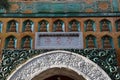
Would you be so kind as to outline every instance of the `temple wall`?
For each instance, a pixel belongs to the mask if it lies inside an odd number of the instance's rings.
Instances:
[[[8,12],[9,13],[14,17],[9,18],[0,15],[0,22],[2,22],[2,29],[0,35],[0,40],[1,38],[0,45],[1,43],[0,48],[1,49],[5,48],[5,43],[4,43],[6,38],[12,35],[12,36],[16,37],[17,41],[16,46],[17,49],[21,48],[21,39],[25,36],[29,36],[33,39],[32,48],[33,50],[34,48],[35,36],[35,32],[38,32],[38,22],[42,21],[40,20],[45,20],[49,22],[49,32],[53,32],[53,25],[54,21],[58,20],[58,19],[62,20],[65,24],[65,32],[69,32],[68,28],[69,24],[70,21],[74,19],[80,22],[80,31],[83,32],[84,46],[84,48],[86,48],[86,44],[85,39],[88,35],[93,35],[96,37],[97,41],[97,48],[102,48],[102,43],[101,38],[106,35],[111,36],[113,40],[114,46],[114,47],[117,51],[118,55],[118,61],[120,61],[120,49],[118,41],[118,37],[120,36],[120,33],[116,31],[116,26],[115,21],[120,19],[120,17],[115,16],[109,17],[89,17],[88,15],[84,15],[85,12],[90,13],[94,12],[97,13],[102,12],[102,13],[106,12],[109,14],[104,14],[106,15],[110,15],[109,13],[120,12],[120,0],[43,0],[9,0],[11,6],[9,12],[8,10],[0,9],[0,13],[2,13],[4,14],[2,15],[7,15]],[[65,17],[63,18],[56,14],[59,18],[55,18],[56,16],[52,15],[54,16],[54,18],[50,17],[46,17],[48,15],[45,15],[45,17],[41,18],[32,18],[34,17],[34,13],[37,13],[37,16],[39,13],[43,13],[43,16],[45,12],[46,13],[78,13],[78,16],[80,12],[83,12],[83,15],[88,17],[78,17],[78,19],[76,14],[76,17]],[[100,29],[100,21],[104,19],[106,19],[110,21],[111,22],[112,30],[111,32],[101,32]],[[96,30],[94,33],[93,31],[85,32],[84,23],[87,19],[88,21],[90,19],[94,21],[95,21],[96,26]],[[33,21],[34,24],[33,29],[34,27],[33,32],[22,32],[23,23],[25,20],[29,20]],[[18,22],[18,32],[6,32],[8,23],[10,20],[14,20]],[[18,18],[14,16],[17,16],[12,13],[21,13],[18,15],[22,15],[23,14],[27,16],[27,13],[33,14],[33,17],[25,18]],[[99,16],[99,14],[96,15]]]
[[[35,43],[35,32],[38,32],[38,25],[39,27],[38,22],[39,22],[43,20],[44,20],[48,21],[49,25],[49,32],[53,32],[53,23],[57,20],[62,20],[64,22],[65,28],[65,32],[69,32],[68,28],[69,24],[70,21],[72,20],[76,20],[80,22],[80,31],[83,32],[84,46],[84,48],[86,48],[86,44],[85,40],[88,35],[92,35],[96,37],[97,41],[97,48],[102,48],[102,43],[101,38],[106,35],[111,36],[113,40],[114,47],[117,51],[118,61],[120,61],[120,49],[118,41],[118,37],[120,36],[120,32],[117,32],[116,29],[115,21],[119,19],[120,19],[120,17],[116,18],[117,17],[83,17],[85,18],[81,17],[77,18],[75,17],[71,17],[73,18],[0,18],[0,20],[3,24],[2,29],[2,33],[0,33],[0,37],[1,41],[0,49],[4,49],[5,47],[5,39],[10,36],[12,35],[12,36],[16,37],[17,41],[16,45],[16,49],[20,49],[21,47],[21,39],[25,36],[29,36],[33,39],[33,43],[31,44],[33,44],[32,49],[34,49]],[[106,19],[110,21],[111,23],[112,28],[112,32],[107,31],[103,32],[100,31],[100,21],[104,19]],[[95,21],[96,26],[96,30],[95,32],[91,31],[86,32],[85,30],[84,23],[87,19],[88,20],[90,19],[94,21]],[[34,24],[33,29],[34,27],[33,32],[22,32],[23,23],[25,20],[29,20],[33,21]],[[7,26],[9,24],[7,24],[10,20],[14,20],[18,22],[18,32],[6,32]]]
[[[101,63],[102,67],[107,68],[105,69],[109,72],[107,74],[112,73],[113,78],[115,78],[119,77],[115,71],[118,67],[116,62],[116,58],[115,51],[116,49],[117,55],[117,59],[119,67],[120,67],[120,4],[120,0],[9,0],[10,5],[10,9],[9,10],[1,9],[0,10],[0,63],[5,64],[1,67],[12,66],[9,61],[13,62],[13,63],[20,60],[17,56],[18,55],[23,57],[26,59],[30,57],[34,54],[37,55],[41,54],[45,51],[48,51],[49,54],[49,49],[45,50],[44,49],[34,50],[35,48],[35,37],[36,32],[47,32],[45,33],[54,32],[82,32],[83,34],[83,49],[81,49],[81,53],[79,50],[78,54],[83,55],[83,51],[84,49],[84,54],[88,53],[87,54],[87,56],[85,54],[85,58],[86,57],[91,56],[89,54],[90,52],[92,56],[96,57],[92,59],[97,61],[96,56],[99,56],[95,54],[99,54],[100,59],[104,62],[99,61],[98,64]],[[103,26],[104,22],[108,23],[106,24],[109,29],[110,30],[105,31],[101,29],[105,28]],[[87,30],[89,22],[90,21],[92,30],[88,31]],[[105,47],[105,37],[107,37],[108,38],[107,47]],[[2,74],[1,74],[3,78],[7,75],[8,77],[8,74],[2,72]],[[60,26],[62,30],[57,30],[59,21],[60,22],[59,26]],[[45,22],[45,25],[42,29],[42,22]],[[75,54],[78,50],[76,49],[68,49],[75,51]],[[90,37],[92,37],[92,42],[88,42],[90,41]],[[28,29],[27,28],[27,22],[29,22]],[[74,20],[76,25],[72,26],[74,22]],[[46,39],[45,38],[44,42],[48,40]],[[0,69],[7,70],[3,68],[2,68]],[[75,31],[73,29],[77,28]],[[38,54],[39,50],[41,52]],[[15,57],[14,59],[11,57]],[[74,60],[76,59],[72,59],[70,60]],[[7,64],[7,60],[9,60],[8,62]],[[42,60],[40,61],[44,61],[46,60]],[[30,28],[30,31],[26,31],[29,30]],[[54,54],[57,56],[59,55]],[[1,61],[2,58],[3,61]],[[109,70],[106,69],[109,68]],[[12,24],[13,21],[13,26]],[[28,38],[28,43],[27,41]],[[75,39],[74,40],[76,43]],[[109,49],[112,48],[114,49]],[[106,64],[103,63],[105,62]]]
[[[11,7],[9,11],[4,10],[0,10],[0,13],[7,13],[5,12],[10,13],[33,13],[48,12],[118,12],[120,11],[119,8],[119,0],[43,0],[45,1],[41,0],[9,0]]]

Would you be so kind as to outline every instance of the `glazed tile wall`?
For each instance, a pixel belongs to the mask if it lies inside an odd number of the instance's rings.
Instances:
[[[33,13],[48,12],[118,12],[119,10],[119,4],[118,0],[74,0],[76,1],[72,0],[58,0],[60,1],[56,0],[43,0],[45,1],[41,0],[15,0],[16,1],[10,0],[11,7],[9,11],[6,12],[10,13]],[[3,10],[1,8],[0,12],[3,13],[7,11]]]
[[[118,37],[120,36],[120,32],[116,32],[116,28],[115,23],[116,20],[120,19],[120,17],[115,18],[117,17],[83,17],[85,18],[81,17],[77,18],[75,17],[71,17],[73,18],[0,18],[0,20],[3,24],[2,30],[2,34],[1,32],[0,35],[1,43],[0,41],[1,46],[0,44],[0,49],[3,49],[5,45],[5,42],[4,42],[7,37],[13,35],[15,38],[16,36],[17,42],[16,48],[20,49],[21,41],[21,40],[23,37],[28,35],[29,36],[33,39],[33,45],[32,49],[34,49],[35,41],[35,32],[38,32],[38,24],[41,20],[45,20],[49,22],[49,28],[50,26],[49,31],[52,32],[53,30],[53,24],[56,20],[60,19],[60,20],[64,21],[65,25],[65,32],[69,32],[68,31],[69,22],[74,19],[80,22],[81,32],[83,32],[84,46],[85,49],[86,47],[86,45],[85,40],[86,36],[90,35],[90,34],[95,36],[97,40],[98,48],[102,48],[102,44],[101,39],[104,35],[108,35],[112,37],[113,39],[114,47],[117,51],[118,60],[120,61],[120,50],[118,42]],[[111,23],[112,28],[112,32],[100,32],[100,21],[104,19],[106,19],[110,21]],[[32,20],[34,24],[34,31],[32,32],[22,32],[22,28],[23,22],[26,20]],[[94,21],[95,21],[96,26],[96,30],[94,33],[93,31],[85,32],[84,27],[84,22],[87,20],[90,19]],[[7,24],[10,20],[16,20],[18,23],[18,32],[6,32]]]

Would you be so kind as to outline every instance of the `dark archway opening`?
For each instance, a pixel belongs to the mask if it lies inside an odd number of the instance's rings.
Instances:
[[[39,74],[33,77],[32,80],[87,80],[81,75],[80,75],[74,71],[70,69],[61,67],[61,68],[54,67],[56,68],[51,68],[47,70],[46,70]]]
[[[44,79],[45,80],[75,80],[71,78],[66,76],[60,75],[54,75],[56,76],[52,76],[48,78]]]

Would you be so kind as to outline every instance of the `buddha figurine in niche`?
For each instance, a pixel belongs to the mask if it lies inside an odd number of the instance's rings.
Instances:
[[[25,32],[32,32],[31,27],[31,25],[29,21],[26,23],[25,30]]]
[[[92,21],[88,21],[87,25],[86,26],[86,31],[93,31],[93,27],[91,26],[93,26],[91,22]]]
[[[40,32],[47,32],[47,26],[45,22],[43,21],[40,26]]]
[[[94,47],[94,42],[92,37],[89,37],[88,40],[88,48],[94,48],[95,46]]]
[[[14,39],[12,38],[11,37],[8,43],[7,48],[12,49],[16,48],[14,46]]]
[[[118,25],[117,31],[120,31],[120,22],[119,20]]]
[[[25,38],[24,44],[23,47],[25,49],[30,49],[30,39],[29,38]]]
[[[11,22],[9,30],[9,32],[16,32],[16,26],[15,22]]]
[[[71,26],[71,31],[78,31],[78,29],[77,25],[75,21],[74,20]]]
[[[109,31],[109,27],[107,23],[106,22],[105,20],[102,25],[102,31]]]
[[[56,25],[56,32],[62,32],[63,31],[62,29],[62,25],[59,20]]]
[[[59,77],[57,77],[57,80],[61,80],[61,78]]]
[[[108,37],[105,37],[104,42],[103,46],[104,44],[104,48],[112,48],[112,46],[111,45]]]

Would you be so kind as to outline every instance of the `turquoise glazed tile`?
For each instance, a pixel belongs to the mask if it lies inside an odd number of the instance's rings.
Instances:
[[[65,8],[65,4],[63,3],[53,3],[52,2],[51,7],[52,12],[65,12],[66,11]]]
[[[85,5],[78,3],[67,3],[69,4],[65,4],[66,8],[66,12],[81,12],[82,11],[84,7],[83,6]]]
[[[12,10],[12,9],[9,11],[6,12],[10,13],[23,13],[28,10],[31,10],[33,14],[34,13],[47,12],[86,12],[87,9],[92,9],[94,13],[95,12],[112,12],[116,11],[115,12],[119,11],[119,9],[118,0],[112,0],[114,1],[108,0],[106,0],[102,1],[104,0],[95,1],[91,3],[87,3],[86,1],[82,0],[83,1],[75,2],[63,2],[59,1],[59,3],[57,2],[36,2],[28,3],[28,4],[25,2],[19,2],[15,3],[17,2],[12,2],[9,4],[13,5],[11,4],[16,4],[20,7],[15,11]],[[104,9],[104,5],[102,6],[98,5],[101,3],[105,3],[108,4],[107,8],[105,7]],[[0,14],[1,13],[5,12],[4,10],[0,10]]]

